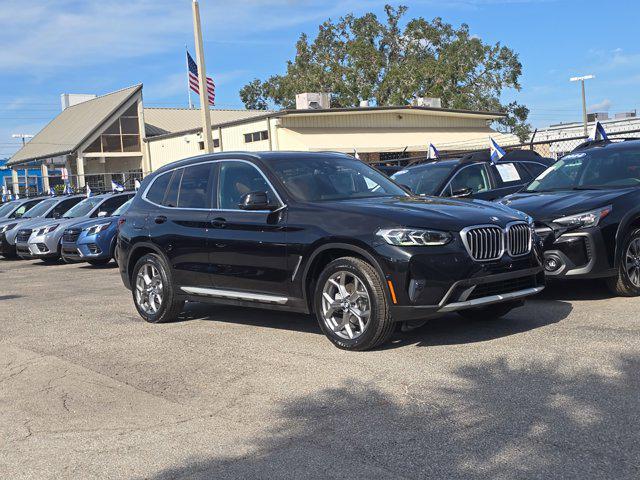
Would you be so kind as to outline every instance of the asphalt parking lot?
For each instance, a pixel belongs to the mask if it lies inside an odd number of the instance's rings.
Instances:
[[[555,287],[502,320],[477,324],[451,314],[408,334],[398,334],[386,349],[364,353],[345,353],[332,346],[309,316],[191,303],[183,321],[162,325],[147,325],[138,316],[114,266],[100,269],[82,265],[46,265],[38,261],[0,261],[0,470],[2,478],[297,478],[595,478],[638,479],[640,468],[640,299],[613,299],[598,282]]]

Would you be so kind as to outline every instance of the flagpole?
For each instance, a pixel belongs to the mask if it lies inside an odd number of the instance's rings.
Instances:
[[[209,97],[206,78],[206,72],[200,18],[199,5],[197,0],[193,0],[192,5],[194,29],[195,46],[198,63],[199,90],[200,102],[200,107],[202,118],[203,136],[205,151],[207,153],[214,153],[209,104]]]
[[[187,44],[186,46],[185,44],[185,49],[186,53],[185,57],[187,73],[187,83],[188,99],[189,109],[193,109],[193,106],[191,94],[190,80],[189,71],[188,50]]]

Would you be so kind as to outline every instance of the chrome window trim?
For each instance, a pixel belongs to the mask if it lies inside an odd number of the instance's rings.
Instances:
[[[143,191],[141,197],[144,201],[154,206],[168,210],[219,212],[234,212],[257,213],[271,213],[282,209],[287,206],[277,191],[261,169],[253,163],[244,159],[230,158],[223,159],[207,160],[187,165],[178,166],[166,171],[161,174],[157,175]],[[231,209],[205,208],[195,208],[169,207],[155,203],[147,198],[147,194],[157,179],[165,175],[170,174],[179,169],[206,164],[212,164],[229,161],[245,163],[250,165],[258,171],[268,185],[273,191],[280,205],[276,210],[253,210]]]

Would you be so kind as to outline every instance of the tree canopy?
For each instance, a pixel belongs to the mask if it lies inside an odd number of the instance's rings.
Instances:
[[[523,68],[514,50],[500,44],[486,44],[479,38],[471,34],[468,25],[463,24],[456,28],[439,18],[428,21],[421,17],[403,21],[408,7],[385,5],[385,21],[380,21],[374,13],[368,13],[360,17],[349,14],[335,22],[329,19],[320,25],[317,37],[312,42],[304,32],[297,41],[295,58],[288,61],[285,75],[273,75],[265,80],[255,79],[241,89],[240,96],[246,107],[252,109],[266,109],[271,105],[287,108],[295,107],[295,95],[304,92],[332,92],[332,107],[355,107],[364,99],[378,106],[408,105],[415,97],[440,97],[445,108],[502,111],[509,115],[496,126],[502,131],[516,133],[522,140],[531,131],[526,121],[529,111],[526,107],[515,102],[504,105],[499,98],[506,88],[521,89],[519,79]]]

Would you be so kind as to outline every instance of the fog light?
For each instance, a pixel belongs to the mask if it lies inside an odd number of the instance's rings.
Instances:
[[[562,265],[562,261],[556,256],[550,256],[545,258],[544,266],[545,270],[546,271],[550,272],[554,272],[558,270]]]

